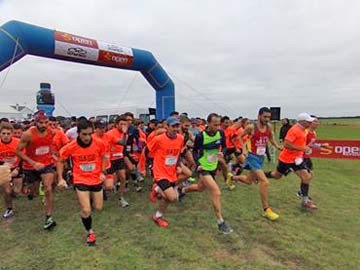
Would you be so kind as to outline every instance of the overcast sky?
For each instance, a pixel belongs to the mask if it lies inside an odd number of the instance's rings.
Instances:
[[[193,115],[204,116],[213,111],[233,117],[240,115],[254,118],[260,106],[282,106],[282,117],[295,117],[298,113],[305,111],[322,116],[360,115],[360,1],[356,0],[249,0],[223,1],[200,0],[142,1],[104,0],[98,1],[86,0],[0,0],[0,24],[15,19],[45,27],[113,43],[151,51],[173,80],[176,88],[176,109],[181,112],[186,111]],[[31,107],[35,107],[35,93],[39,88],[39,82],[51,82],[57,104],[56,115],[67,115],[61,105],[72,114],[100,114],[108,109],[130,106],[145,108],[154,105],[155,93],[140,73],[55,60],[30,56],[26,56],[12,66],[1,90],[1,103],[25,103]],[[0,86],[6,74],[7,69],[0,73]]]

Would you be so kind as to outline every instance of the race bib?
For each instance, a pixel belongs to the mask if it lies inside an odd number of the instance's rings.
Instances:
[[[81,171],[84,172],[91,172],[95,170],[96,168],[96,164],[92,163],[88,163],[90,164],[81,164],[80,167]]]
[[[44,146],[36,148],[35,153],[35,155],[44,155],[49,153],[50,149],[50,147],[48,146]]]
[[[119,158],[123,157],[123,153],[119,152],[115,153],[113,153],[113,157],[121,157]]]
[[[4,163],[6,163],[10,165],[12,165],[16,163],[17,159],[16,157],[5,157],[4,159]]]
[[[265,155],[266,151],[266,147],[262,146],[258,146],[256,151],[256,155],[262,156]]]
[[[176,156],[167,156],[165,159],[165,165],[169,166],[173,166],[176,165],[177,161],[177,160]]]
[[[301,163],[302,165],[303,159],[302,157],[301,157],[297,157],[295,160],[295,163],[298,167]]]
[[[207,157],[207,161],[210,163],[214,163],[218,161],[218,154],[216,153],[212,154],[209,154]]]

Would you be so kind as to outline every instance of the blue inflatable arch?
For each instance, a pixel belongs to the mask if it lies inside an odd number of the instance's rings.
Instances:
[[[157,119],[166,118],[175,108],[174,84],[165,71],[155,58],[152,53],[144,50],[129,48],[66,33],[40,27],[17,21],[10,21],[0,27],[0,72],[27,54],[56,59],[94,65],[140,71],[156,92],[156,105],[157,111],[156,115]]]

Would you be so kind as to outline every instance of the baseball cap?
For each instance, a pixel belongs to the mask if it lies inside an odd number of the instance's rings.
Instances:
[[[179,124],[180,124],[180,122],[178,118],[176,117],[170,116],[172,117],[167,118],[166,123],[167,125],[172,126]]]
[[[311,115],[307,113],[300,113],[297,117],[297,121],[303,121],[312,122],[316,119],[312,117],[311,116]]]

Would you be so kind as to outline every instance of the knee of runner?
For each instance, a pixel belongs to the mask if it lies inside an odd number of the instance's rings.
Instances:
[[[102,210],[102,205],[94,205],[93,208],[95,211],[99,211]]]
[[[91,208],[90,207],[88,208],[83,208],[82,211],[82,217],[86,218],[90,216],[91,214]]]
[[[200,192],[204,191],[206,187],[204,185],[198,184],[198,191]]]
[[[106,191],[112,191],[113,187],[113,184],[108,183],[104,185]]]
[[[191,177],[192,175],[192,174],[191,170],[184,170],[183,172],[187,178]]]
[[[216,189],[212,191],[212,195],[215,196],[221,196],[221,190],[220,189]]]
[[[259,181],[262,185],[267,186],[269,186],[269,180],[266,178],[262,179],[259,179]]]
[[[16,195],[20,194],[21,192],[21,188],[14,188],[13,191],[15,194]]]
[[[51,193],[53,189],[52,185],[48,184],[49,185],[44,185],[44,192],[47,193]]]
[[[177,201],[177,199],[178,199],[176,194],[171,194],[173,195],[168,195],[167,198],[168,201],[172,203]]]
[[[303,177],[303,181],[308,182],[310,182],[312,180],[312,176],[309,172],[309,174],[307,174]]]

